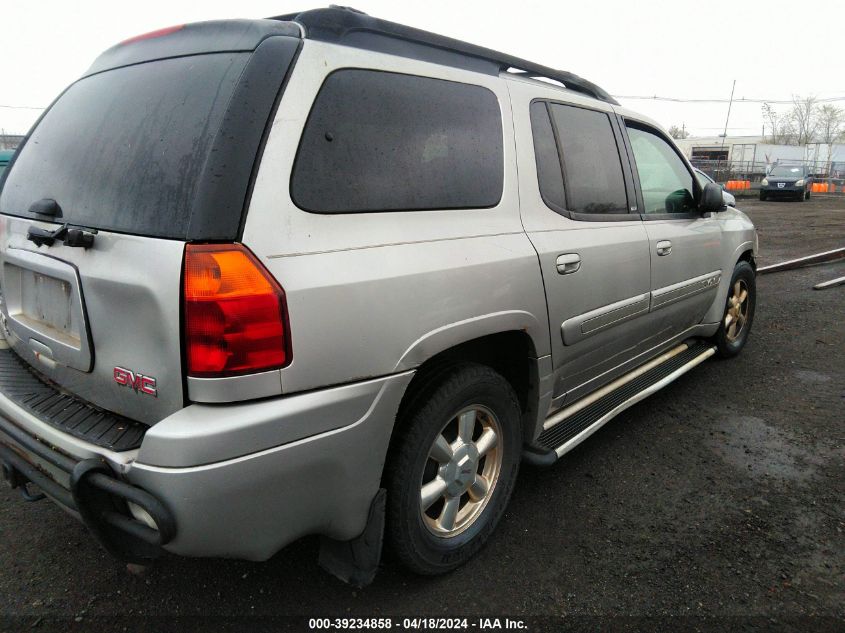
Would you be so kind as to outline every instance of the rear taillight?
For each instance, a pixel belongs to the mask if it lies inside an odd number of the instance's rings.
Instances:
[[[184,287],[183,291],[185,346],[188,375],[195,377],[221,377],[266,371],[288,365],[292,361],[284,291],[250,251],[240,244],[212,245],[187,244],[185,252]]]

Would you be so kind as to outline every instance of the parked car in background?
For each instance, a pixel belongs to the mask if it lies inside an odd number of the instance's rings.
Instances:
[[[606,91],[574,75],[338,7],[264,20],[209,21],[161,30],[110,48],[50,106],[18,151],[0,195],[0,472],[30,501],[42,492],[80,518],[112,554],[142,564],[162,553],[264,560],[302,536],[321,535],[320,565],[358,585],[373,580],[384,541],[407,568],[425,575],[446,572],[465,562],[483,545],[505,512],[522,461],[550,466],[616,415],[714,355],[735,357],[747,342],[754,315],[756,232],[748,216],[725,204],[718,185],[701,185],[678,147],[654,122],[619,105]],[[590,527],[573,516],[572,533]]]
[[[693,167],[694,170],[699,183],[702,188],[709,183],[714,183],[718,185],[713,178],[697,168]],[[735,196],[728,192],[722,186],[722,194],[724,202],[727,206],[736,207],[736,201]]]
[[[5,170],[11,160],[15,150],[0,150],[0,176],[1,178]]]
[[[809,200],[811,195],[811,190],[813,178],[808,168],[804,166],[788,165],[775,165],[771,171],[761,182],[759,197],[761,201],[777,197],[788,197],[798,201]]]

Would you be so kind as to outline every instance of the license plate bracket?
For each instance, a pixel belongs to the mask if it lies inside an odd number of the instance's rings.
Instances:
[[[56,363],[86,372],[91,372],[93,357],[80,283],[76,268],[67,262],[22,249],[10,248],[6,251],[3,263],[3,296],[1,324],[11,346],[24,345],[47,364]]]

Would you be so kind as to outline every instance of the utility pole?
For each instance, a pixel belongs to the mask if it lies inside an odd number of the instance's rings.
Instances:
[[[720,157],[724,147],[726,138],[730,114],[734,92],[736,80],[733,80],[732,88],[730,97],[728,110],[723,134],[722,139],[720,150]]]
[[[729,105],[727,113],[723,136],[722,137],[722,150],[724,147],[725,139],[727,135],[727,132],[734,93],[736,80],[733,80],[732,88],[730,97],[729,101]]]

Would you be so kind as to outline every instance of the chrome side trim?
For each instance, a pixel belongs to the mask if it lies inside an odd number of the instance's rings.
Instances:
[[[618,414],[658,391],[703,362],[715,354],[717,348],[713,347],[707,350],[653,385],[628,399],[603,416],[590,426],[555,450],[558,458],[575,447],[586,439]]]
[[[719,285],[721,277],[721,270],[719,270],[652,291],[651,296],[651,312],[664,307],[688,297],[709,290],[716,290]]]
[[[571,345],[593,334],[648,312],[649,308],[649,293],[622,300],[570,318],[563,322],[561,326],[561,334],[565,345]]]

